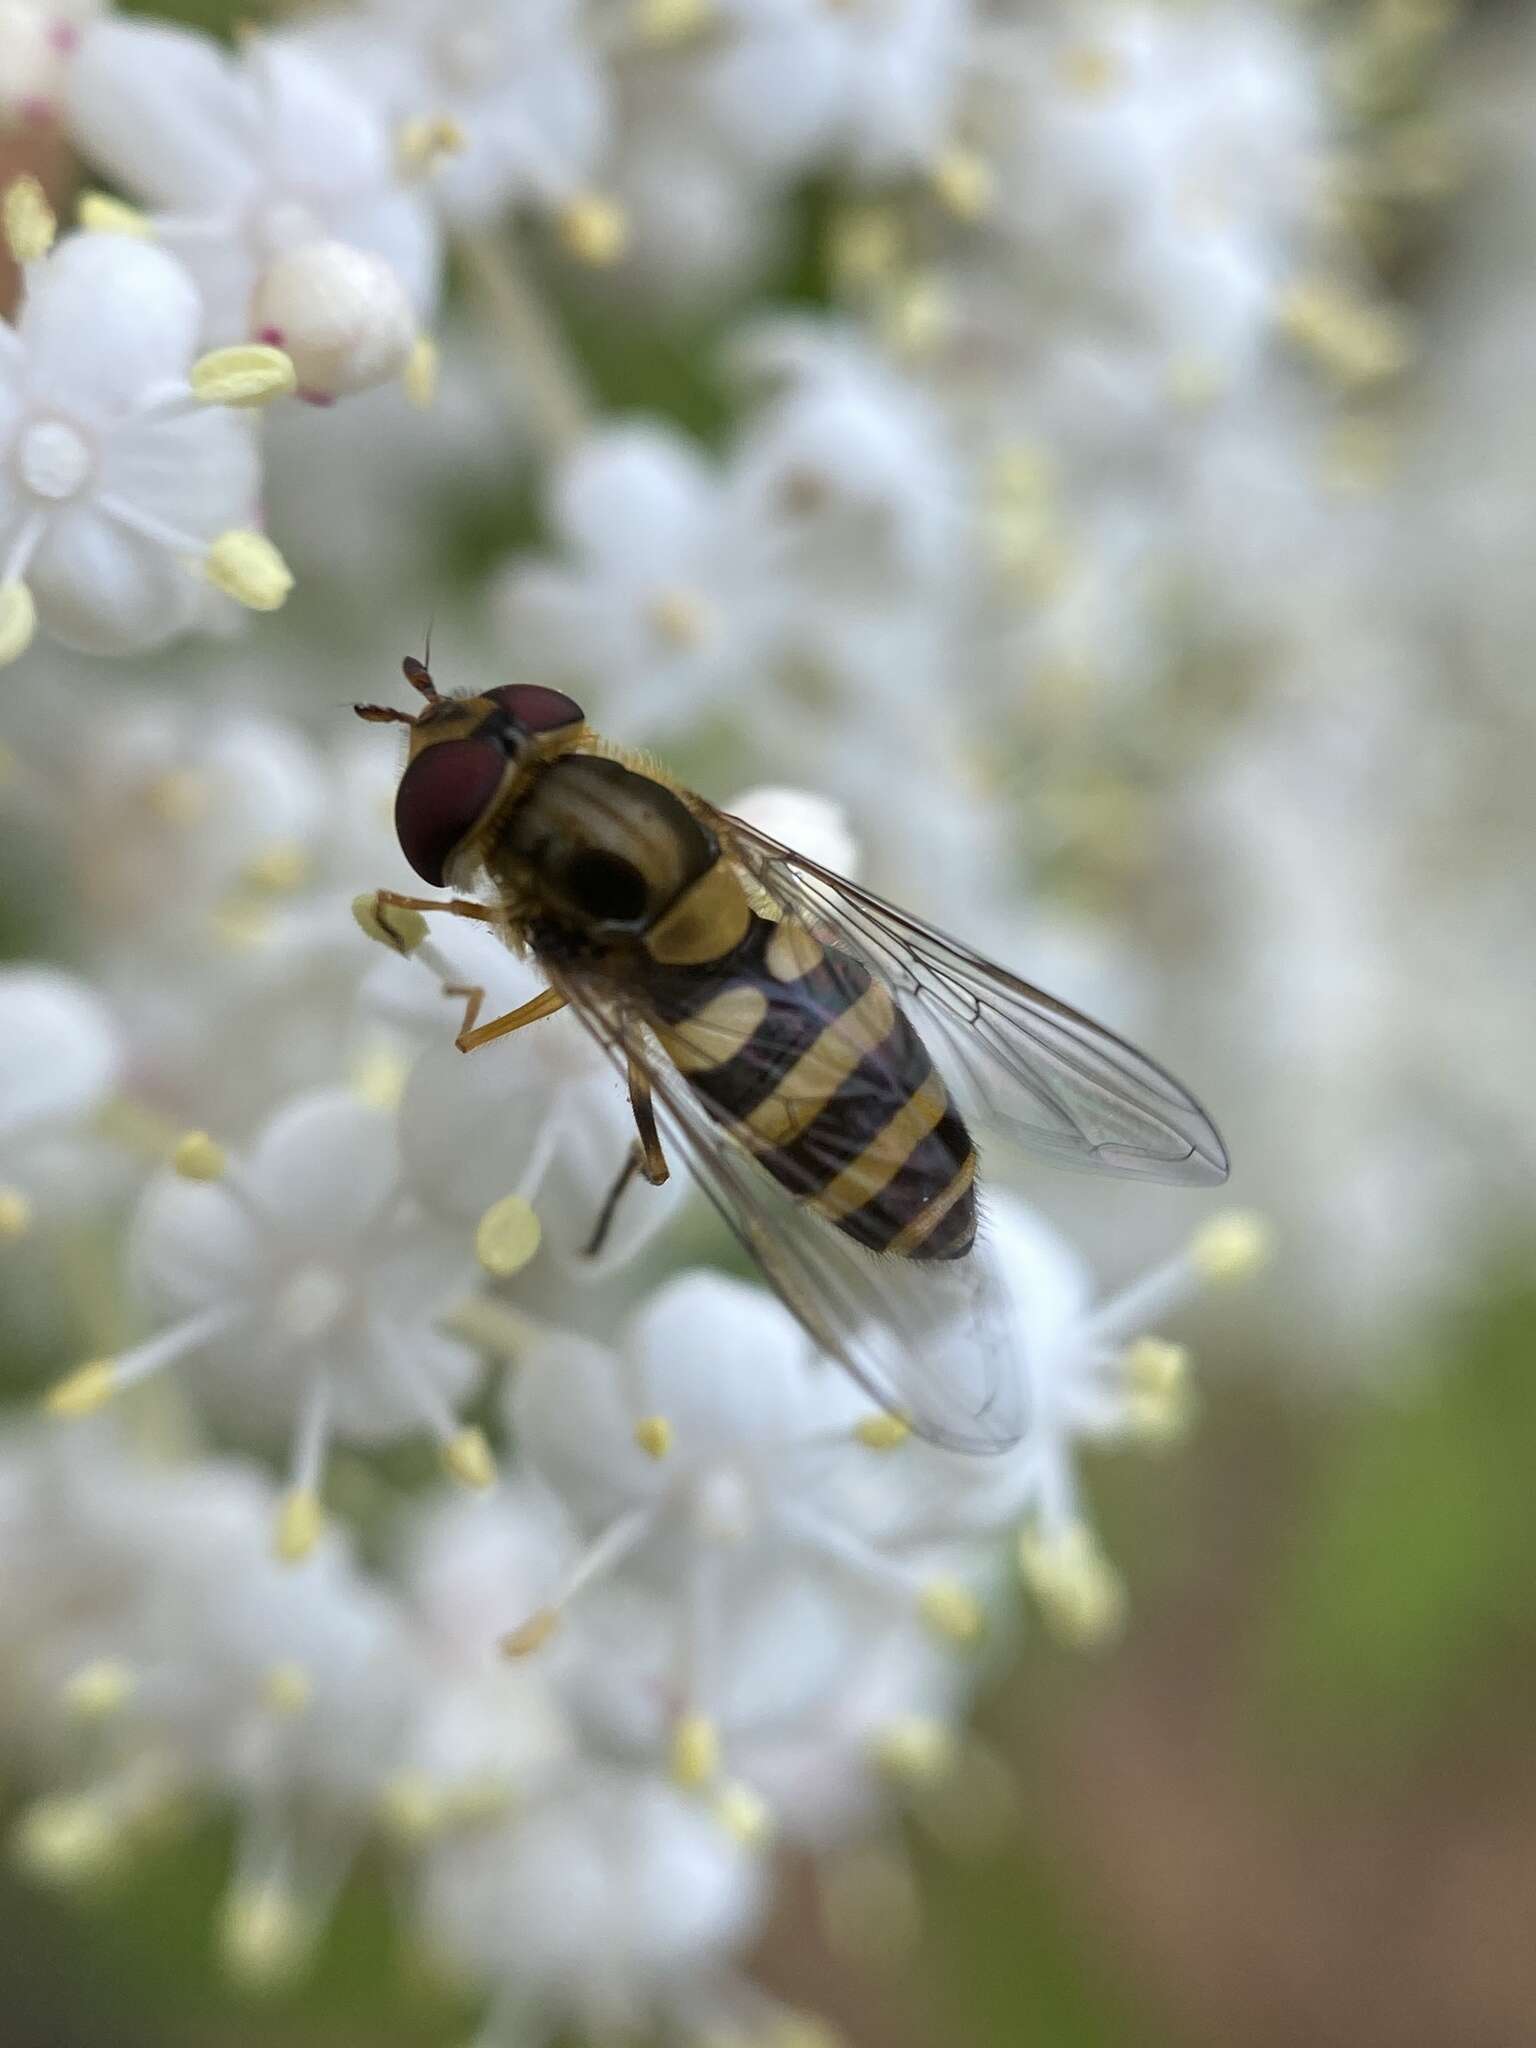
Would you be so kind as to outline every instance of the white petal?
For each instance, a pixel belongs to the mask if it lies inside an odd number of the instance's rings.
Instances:
[[[263,141],[249,94],[233,62],[211,39],[185,30],[147,22],[112,21],[90,29],[70,71],[67,99],[69,124],[80,151],[135,197],[169,209],[205,212],[253,188]]]
[[[198,585],[189,568],[161,547],[125,531],[87,505],[55,516],[27,574],[43,626],[58,640],[83,653],[118,656],[152,650],[186,628],[193,614]]]
[[[562,468],[555,481],[551,516],[566,540],[599,561],[621,561],[635,581],[645,574],[647,563],[663,563],[698,544],[716,513],[718,487],[703,454],[682,435],[656,426],[638,424],[613,428],[592,436]]]
[[[88,1115],[105,1100],[118,1081],[124,1057],[117,1030],[109,1009],[85,983],[56,969],[18,965],[0,968],[0,1138],[67,1123]]]
[[[266,1210],[293,1240],[313,1247],[317,1254],[355,1252],[389,1199],[395,1185],[396,1153],[391,1120],[342,1091],[317,1091],[288,1103],[261,1133],[246,1168],[250,1186]]]
[[[67,237],[34,275],[17,327],[29,357],[29,381],[34,394],[53,395],[76,416],[108,421],[157,384],[184,383],[199,340],[203,311],[190,274],[173,256],[149,243],[126,236],[81,234]]]
[[[191,417],[125,423],[109,437],[102,456],[101,485],[112,496],[197,539],[210,542],[222,532],[255,524],[261,475],[260,454],[253,420],[234,412],[213,408]]]
[[[343,74],[318,61],[292,42],[279,37],[255,39],[246,62],[260,119],[262,161],[281,168],[282,181],[293,190],[323,202],[328,195],[342,196],[384,185],[392,180],[391,140],[380,118],[350,87]]]

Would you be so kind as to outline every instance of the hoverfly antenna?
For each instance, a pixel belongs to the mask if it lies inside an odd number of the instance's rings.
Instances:
[[[406,656],[402,663],[402,672],[406,680],[418,691],[431,702],[439,701],[439,695],[429,670],[424,662],[413,656]]]
[[[358,703],[353,706],[356,715],[365,721],[378,723],[395,722],[411,725],[417,723],[414,715],[395,707]]]

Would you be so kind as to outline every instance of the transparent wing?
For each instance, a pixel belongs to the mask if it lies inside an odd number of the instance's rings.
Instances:
[[[1011,1337],[1004,1286],[982,1244],[960,1261],[926,1264],[872,1254],[785,1192],[724,1124],[718,1122],[657,1045],[642,1017],[604,986],[566,970],[551,977],[625,1078],[631,1057],[648,1078],[668,1156],[683,1160],[777,1294],[823,1352],[840,1363],[882,1408],[908,1422],[920,1435],[947,1448],[972,1452],[1002,1451],[1018,1441],[1024,1429],[1024,1375]]]
[[[722,838],[780,912],[800,918],[820,939],[857,959],[893,992],[929,1045],[963,1115],[1060,1164],[1185,1185],[1216,1185],[1227,1178],[1227,1150],[1211,1118],[1184,1087],[1157,1064],[1106,1028],[906,913],[732,817],[716,814]]]

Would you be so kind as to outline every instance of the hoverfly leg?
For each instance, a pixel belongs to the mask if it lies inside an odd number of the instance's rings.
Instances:
[[[656,1122],[649,1078],[632,1053],[628,1057],[628,1084],[631,1104],[639,1137],[639,1164],[649,1185],[660,1186],[669,1179],[669,1169],[661,1143]]]
[[[455,1042],[459,1051],[468,1053],[497,1038],[510,1034],[557,1012],[565,1007],[567,999],[553,988],[547,988],[516,1009],[483,1025],[475,1024],[484,995],[483,989],[460,987],[447,988],[444,993],[464,995],[468,998],[464,1022]]]
[[[429,899],[412,896],[386,889],[375,892],[377,902],[390,907],[415,910],[422,912],[439,912],[488,923],[497,921],[497,911],[491,907],[462,898]]]
[[[628,1150],[622,1167],[604,1200],[590,1238],[583,1248],[582,1257],[594,1258],[601,1252],[614,1220],[620,1200],[629,1184],[643,1168],[644,1156],[641,1144],[637,1141]]]

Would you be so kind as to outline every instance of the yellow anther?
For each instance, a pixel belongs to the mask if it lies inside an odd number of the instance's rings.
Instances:
[[[890,345],[901,356],[910,360],[919,360],[937,351],[949,329],[952,311],[950,298],[943,288],[931,279],[915,277],[893,295],[885,310],[885,328]]]
[[[628,237],[628,224],[622,208],[614,201],[600,194],[587,193],[570,200],[558,214],[556,224],[561,244],[574,259],[593,267],[603,267],[615,261],[623,253]]]
[[[274,1535],[274,1551],[280,1561],[291,1564],[302,1562],[312,1554],[319,1540],[323,1525],[323,1510],[319,1497],[312,1489],[298,1488],[286,1495],[279,1508]]]
[[[943,206],[958,219],[968,222],[979,220],[991,209],[995,196],[995,181],[991,168],[980,154],[972,149],[956,144],[945,150],[931,166],[930,177],[934,191]]]
[[[72,1717],[83,1722],[99,1722],[110,1718],[122,1710],[133,1693],[135,1680],[131,1667],[118,1659],[102,1658],[80,1667],[64,1684],[61,1694],[62,1704]]]
[[[660,46],[686,41],[700,34],[709,27],[714,17],[713,0],[636,0],[632,16],[637,37],[650,44]]]
[[[35,262],[47,256],[56,238],[57,220],[41,184],[35,177],[25,175],[8,184],[0,201],[0,228],[11,257],[19,265]]]
[[[696,1790],[711,1782],[718,1774],[720,1762],[720,1740],[717,1725],[708,1716],[695,1712],[683,1715],[676,1723],[671,1742],[670,1768],[674,1782],[685,1790]]]
[[[85,1364],[55,1384],[44,1397],[44,1407],[49,1414],[64,1419],[82,1419],[100,1411],[118,1391],[118,1367],[113,1359],[100,1359]]]
[[[394,1110],[400,1104],[409,1070],[408,1063],[388,1048],[374,1047],[358,1054],[350,1064],[349,1084],[354,1094],[367,1106],[385,1112]]]
[[[901,218],[896,208],[884,203],[868,203],[846,207],[835,220],[830,231],[828,257],[833,272],[852,286],[867,285],[892,278],[902,258],[905,238]]]
[[[87,1796],[59,1797],[40,1799],[21,1813],[12,1837],[12,1852],[28,1875],[52,1884],[72,1884],[97,1876],[113,1862],[120,1845],[120,1827],[103,1803]]]
[[[204,572],[211,583],[246,608],[262,613],[281,609],[292,589],[294,578],[278,549],[263,535],[252,530],[238,529],[227,532],[214,542],[204,558]]]
[[[903,1445],[911,1436],[911,1424],[900,1416],[888,1413],[881,1413],[865,1417],[855,1425],[853,1433],[858,1442],[871,1450],[888,1451]]]
[[[0,584],[0,667],[13,663],[26,652],[35,636],[37,625],[36,607],[28,586],[19,580]]]
[[[408,402],[419,409],[429,409],[435,402],[439,390],[441,361],[439,346],[429,337],[421,335],[414,344],[403,373],[403,386]]]
[[[1086,1527],[1077,1525],[1046,1537],[1033,1530],[1022,1531],[1018,1544],[1019,1569],[1054,1634],[1078,1649],[1091,1649],[1105,1645],[1118,1635],[1124,1623],[1126,1601],[1122,1582]]]
[[[280,894],[292,893],[301,887],[308,877],[311,863],[307,849],[298,843],[290,841],[273,841],[248,860],[242,877],[248,886]]]
[[[1263,1218],[1250,1212],[1230,1212],[1212,1219],[1196,1233],[1189,1247],[1189,1258],[1202,1278],[1212,1282],[1226,1282],[1248,1277],[1267,1261],[1271,1250],[1271,1233]]]
[[[1067,50],[1060,62],[1060,74],[1063,84],[1074,94],[1087,99],[1098,99],[1106,96],[1118,83],[1119,67],[1114,56],[1104,49],[1083,45]]]
[[[476,1295],[460,1302],[442,1318],[442,1327],[446,1333],[491,1356],[509,1362],[516,1362],[538,1333],[538,1325],[506,1303]]]
[[[211,932],[219,944],[232,953],[251,953],[271,942],[276,928],[273,912],[266,904],[233,895],[217,905],[210,915]]]
[[[665,1417],[654,1415],[642,1419],[635,1425],[634,1439],[639,1448],[655,1459],[666,1457],[672,1446],[674,1434],[672,1424]]]
[[[731,1781],[720,1788],[714,1805],[717,1818],[729,1833],[744,1846],[755,1848],[764,1846],[773,1836],[773,1819],[768,1805],[756,1791],[740,1781]]]
[[[927,1717],[912,1715],[895,1719],[879,1731],[873,1745],[876,1761],[887,1775],[905,1784],[926,1784],[935,1782],[949,1773],[957,1758],[953,1734],[942,1722]]]
[[[424,1772],[403,1771],[387,1782],[379,1794],[378,1809],[381,1822],[398,1841],[413,1846],[426,1841],[441,1828],[446,1816],[445,1802],[437,1787]]]
[[[404,122],[397,133],[397,161],[406,175],[431,173],[448,157],[462,153],[468,144],[462,125],[451,116],[417,116]]]
[[[79,226],[87,232],[114,234],[136,238],[149,238],[153,233],[153,223],[142,211],[115,197],[96,191],[87,191],[77,200],[76,215]]]
[[[171,1159],[172,1168],[181,1177],[192,1181],[211,1182],[221,1179],[227,1169],[227,1157],[223,1148],[204,1131],[193,1131],[185,1134],[176,1142]]]
[[[980,1604],[972,1593],[956,1580],[937,1577],[922,1588],[918,1601],[918,1610],[922,1619],[936,1634],[957,1645],[966,1646],[974,1644],[983,1633],[984,1617]]]
[[[207,778],[190,769],[170,770],[155,778],[144,789],[144,799],[153,815],[166,824],[181,828],[189,828],[202,822],[210,810],[213,794]]]
[[[424,915],[418,911],[382,902],[376,893],[368,893],[354,898],[351,907],[354,919],[366,936],[408,958],[428,938],[430,928]]]
[[[655,593],[646,605],[645,614],[647,622],[656,638],[669,648],[684,652],[697,648],[708,635],[710,620],[707,608],[695,594],[681,588],[668,588]]]
[[[479,1427],[469,1426],[460,1431],[445,1443],[441,1452],[443,1466],[449,1475],[460,1484],[472,1490],[485,1491],[495,1484],[497,1476],[496,1464],[491,1449],[483,1431]]]
[[[0,1244],[19,1241],[27,1235],[31,1228],[34,1216],[34,1205],[28,1196],[20,1190],[12,1187],[0,1187]]]
[[[291,1976],[303,1956],[305,1945],[303,1921],[295,1900],[280,1885],[270,1883],[237,1885],[224,1901],[219,1920],[218,1943],[221,1962],[232,1977],[252,1987],[273,1985]]]
[[[239,409],[261,407],[279,398],[293,395],[297,388],[297,374],[292,360],[281,349],[263,344],[244,344],[222,348],[203,355],[191,368],[189,379],[194,395],[204,403]]]
[[[1175,1395],[1187,1384],[1189,1357],[1186,1347],[1149,1336],[1138,1339],[1128,1347],[1124,1355],[1124,1365],[1128,1380],[1138,1392],[1163,1396]]]
[[[753,2048],[846,2048],[846,2036],[818,2015],[799,2011],[778,2015],[759,2039]]]
[[[519,1627],[501,1638],[500,1648],[504,1656],[515,1659],[534,1654],[544,1646],[560,1627],[560,1617],[558,1611],[552,1608],[544,1608],[537,1611]]]
[[[295,1716],[307,1710],[313,1697],[313,1681],[304,1666],[294,1661],[282,1661],[270,1667],[263,1677],[261,1691],[263,1703],[273,1713],[288,1717]]]
[[[480,1219],[475,1236],[476,1255],[483,1269],[494,1278],[503,1279],[514,1275],[530,1262],[538,1250],[541,1239],[541,1226],[536,1212],[525,1198],[516,1194],[505,1197],[491,1206]]]
[[[1297,282],[1281,295],[1276,310],[1281,331],[1343,385],[1362,386],[1401,374],[1415,354],[1414,337],[1406,319],[1394,309],[1365,300],[1337,281],[1326,277]]]

